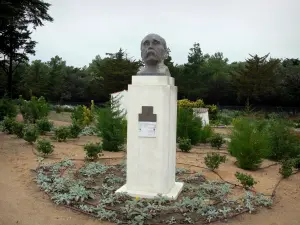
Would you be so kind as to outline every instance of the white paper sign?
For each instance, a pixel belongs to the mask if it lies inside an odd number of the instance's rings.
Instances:
[[[156,122],[139,122],[139,137],[156,137]]]

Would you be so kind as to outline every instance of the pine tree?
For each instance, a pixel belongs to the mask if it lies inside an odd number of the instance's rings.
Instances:
[[[275,70],[280,62],[278,59],[271,59],[267,60],[269,54],[266,55],[260,58],[258,55],[251,56],[251,58],[247,59],[245,67],[241,69],[237,72],[235,76],[236,80],[236,84],[239,98],[244,100],[249,98],[249,101],[254,100],[262,100],[262,99],[272,95],[275,89]]]
[[[33,26],[33,30],[34,29],[39,26],[43,26],[43,21],[53,21],[53,18],[49,16],[47,12],[50,5],[49,3],[46,3],[41,0],[2,0],[0,3],[0,9],[7,10],[5,14],[1,14],[0,31],[0,66],[7,75],[8,76],[7,89],[9,97],[12,97],[12,80],[13,74],[19,64],[23,62],[28,61],[28,54],[35,54],[34,48],[37,43],[31,39],[31,35],[30,26]]]
[[[123,150],[126,139],[127,131],[127,122],[124,116],[124,111],[120,107],[119,101],[120,97],[112,97],[105,108],[101,108],[96,110],[96,125],[98,132],[99,138],[101,136],[103,149],[107,151],[111,151],[115,152]]]

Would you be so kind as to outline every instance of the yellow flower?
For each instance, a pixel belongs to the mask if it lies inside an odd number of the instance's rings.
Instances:
[[[137,202],[140,198],[138,196],[137,195],[135,199],[136,199]]]

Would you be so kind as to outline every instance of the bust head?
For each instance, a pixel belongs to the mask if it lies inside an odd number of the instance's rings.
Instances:
[[[155,66],[161,63],[166,59],[167,55],[167,48],[166,41],[160,36],[156,34],[149,34],[142,40],[141,45],[141,56],[146,66]]]

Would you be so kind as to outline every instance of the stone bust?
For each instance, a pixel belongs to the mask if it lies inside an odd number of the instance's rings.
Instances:
[[[138,75],[144,75],[165,76],[170,76],[170,73],[168,68],[164,63],[164,61],[167,57],[167,48],[166,41],[160,36],[156,34],[148,34],[142,41],[140,46],[141,50],[141,56],[145,66],[140,68],[137,74]]]

